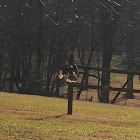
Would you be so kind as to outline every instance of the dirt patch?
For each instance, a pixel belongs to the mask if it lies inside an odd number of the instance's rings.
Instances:
[[[140,107],[140,100],[136,99],[125,99],[127,100],[117,102],[114,104],[119,105],[127,106],[136,107]]]
[[[106,132],[102,132],[100,133],[94,134],[94,137],[101,137],[105,139],[106,138],[108,138],[115,139],[119,137],[115,134],[108,132],[104,133]]]
[[[134,99],[129,99],[125,98],[125,94],[123,91],[118,97],[115,102],[114,104],[116,105],[127,106],[136,107],[140,107],[140,94],[138,93],[134,93]],[[80,97],[80,100],[85,101],[91,101],[91,100],[90,100],[92,96],[92,101],[93,102],[97,103],[99,102],[98,97],[98,95],[97,90],[90,90],[90,89],[86,91],[83,91]],[[110,97],[109,95],[110,102],[113,100],[117,93],[118,92],[110,92]],[[74,93],[74,99],[76,99],[76,93]]]

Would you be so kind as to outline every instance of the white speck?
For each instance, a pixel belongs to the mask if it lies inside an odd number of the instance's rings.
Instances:
[[[28,7],[29,6],[26,2],[26,6]]]
[[[75,15],[76,18],[79,18],[78,15]]]

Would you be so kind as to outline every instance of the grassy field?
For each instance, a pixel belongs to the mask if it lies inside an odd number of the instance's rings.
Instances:
[[[66,115],[67,111],[67,99],[53,98],[44,97],[27,95],[15,94],[6,93],[0,92],[0,140],[78,140],[116,140],[140,140],[140,108],[136,108],[124,106],[111,105],[95,103],[91,102],[79,101],[74,100],[73,115]]]

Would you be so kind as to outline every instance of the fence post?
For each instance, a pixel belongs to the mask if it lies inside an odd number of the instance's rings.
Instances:
[[[68,100],[68,110],[67,114],[70,115],[72,115],[73,101],[73,82],[68,82],[68,94],[67,92]],[[68,59],[69,65],[72,65],[73,67],[74,63],[74,55],[72,54],[70,54]],[[68,69],[68,73],[71,74],[71,73]],[[69,78],[70,78],[70,77],[69,76]]]
[[[68,94],[67,92],[68,98],[68,113],[66,114],[71,115],[72,115],[73,101],[73,83],[68,83]]]

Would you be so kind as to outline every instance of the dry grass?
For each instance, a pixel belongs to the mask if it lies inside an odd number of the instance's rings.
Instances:
[[[74,100],[73,115],[66,115],[67,109],[67,99],[52,98],[36,96],[24,95],[5,93],[1,92],[0,95],[0,139],[3,140],[79,140],[77,139],[84,140],[112,140],[116,139],[121,140],[140,140],[140,108],[135,108],[123,106],[117,106],[113,105],[101,104],[91,102],[79,101]]]

